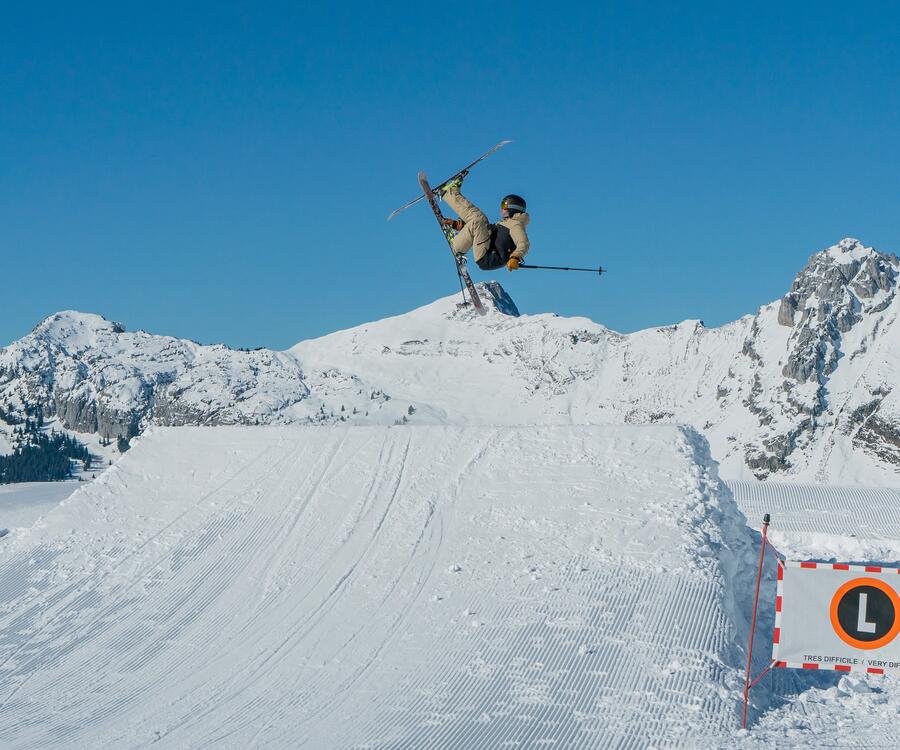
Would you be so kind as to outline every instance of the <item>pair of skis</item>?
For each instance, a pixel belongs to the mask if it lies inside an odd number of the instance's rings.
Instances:
[[[479,314],[484,315],[486,311],[468,272],[465,257],[456,253],[453,248],[454,230],[444,225],[443,216],[434,194],[428,183],[425,172],[418,172],[418,178],[425,197],[429,203],[447,242],[456,265],[458,276],[468,292],[473,305]]]
[[[439,195],[441,190],[449,183],[462,175],[483,160],[512,141],[508,140],[503,140],[472,162],[441,183],[435,188],[430,190],[431,193]],[[428,196],[426,195],[419,195],[393,211],[389,215],[386,220],[390,221],[395,216]]]
[[[444,217],[437,202],[437,197],[445,185],[461,176],[481,161],[510,142],[509,140],[503,140],[487,152],[443,182],[435,189],[431,188],[424,172],[419,172],[418,177],[423,194],[405,204],[394,211],[388,216],[388,220],[423,199],[427,200],[443,233],[455,262],[460,282],[468,292],[473,305],[479,314],[484,315],[486,311],[468,272],[465,257],[454,252],[452,243],[454,235],[454,230],[446,226],[443,221]]]

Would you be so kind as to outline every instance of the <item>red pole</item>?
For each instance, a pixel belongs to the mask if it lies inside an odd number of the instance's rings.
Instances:
[[[762,679],[774,666],[777,662],[773,659],[768,666],[749,684],[751,689],[762,680]]]
[[[770,516],[767,512],[764,516],[762,530],[762,539],[754,598],[754,602],[749,639],[746,674],[745,679],[744,698],[742,722],[742,728],[746,728],[747,723],[748,701],[750,686],[751,665],[754,639],[755,634],[759,592],[765,552],[767,540],[767,530],[770,520]]]

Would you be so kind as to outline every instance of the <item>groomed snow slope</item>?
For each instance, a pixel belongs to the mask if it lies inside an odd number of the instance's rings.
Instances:
[[[462,428],[436,427],[153,429],[118,463],[28,530],[16,530],[0,543],[0,733],[4,748],[112,747],[197,748],[437,748],[694,746],[730,735],[736,722],[743,658],[733,643],[746,637],[746,612],[731,597],[750,590],[744,573],[753,567],[742,518],[717,476],[703,439],[690,429],[671,426]]]
[[[760,528],[764,513],[771,513],[770,538],[777,549],[792,559],[815,559],[864,562],[877,561],[894,566],[900,557],[900,490],[888,488],[792,484],[775,482],[729,481],[728,485],[738,505],[752,527]]]

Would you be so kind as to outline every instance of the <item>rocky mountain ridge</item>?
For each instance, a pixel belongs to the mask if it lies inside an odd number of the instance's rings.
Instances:
[[[0,409],[16,418],[39,412],[46,418],[57,418],[63,427],[79,433],[96,433],[104,438],[133,437],[150,425],[211,425],[338,421],[342,410],[381,413],[389,399],[378,390],[367,390],[355,376],[329,368],[306,370],[291,354],[263,349],[248,351],[231,349],[222,345],[204,346],[191,341],[125,330],[124,326],[94,315],[67,310],[48,317],[24,338],[0,351]]]
[[[900,476],[900,413],[894,393],[898,378],[897,282],[900,260],[848,239],[811,257],[784,297],[733,323],[710,329],[697,320],[622,335],[584,318],[563,318],[550,314],[522,316],[497,282],[480,285],[491,311],[482,319],[457,304],[458,294],[402,315],[300,343],[287,352],[236,350],[136,332],[95,316],[71,312],[52,315],[21,340],[0,351],[0,409],[16,414],[36,409],[76,431],[133,437],[149,425],[369,422],[499,424],[688,422],[705,433],[727,476],[896,484]]]

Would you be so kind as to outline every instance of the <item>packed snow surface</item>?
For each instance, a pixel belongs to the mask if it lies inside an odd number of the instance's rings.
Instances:
[[[773,482],[729,481],[729,486],[738,505],[754,528],[760,528],[764,514],[768,512],[773,515],[768,537],[782,554],[792,559],[816,559],[836,561],[883,562],[889,565],[900,565],[900,489],[790,484]]]
[[[0,485],[0,528],[29,527],[42,515],[48,512],[73,493],[81,484],[76,481],[66,481],[62,482],[35,482]]]
[[[0,731],[4,748],[112,747],[197,748],[432,748],[708,746],[731,734],[738,718],[742,653],[753,554],[742,518],[716,473],[704,440],[694,430],[672,426],[420,427],[295,427],[151,429],[119,462],[26,530],[14,530],[0,542]]]

